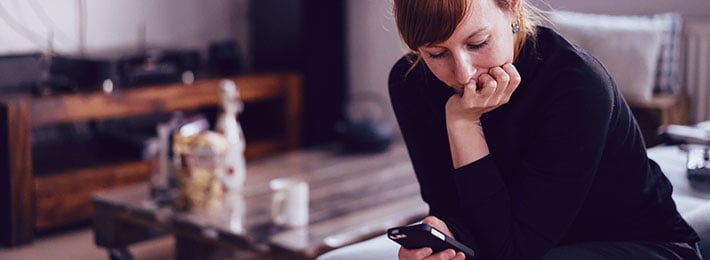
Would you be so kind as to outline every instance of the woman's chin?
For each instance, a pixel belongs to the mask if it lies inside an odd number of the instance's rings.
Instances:
[[[463,87],[451,86],[449,84],[449,87],[455,91],[455,92],[461,94],[459,93],[463,93],[464,90]]]

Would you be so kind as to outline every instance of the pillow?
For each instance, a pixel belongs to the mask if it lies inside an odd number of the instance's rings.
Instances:
[[[619,89],[626,99],[641,100],[650,100],[653,95],[657,70],[657,66],[661,45],[662,30],[660,24],[649,17],[627,16],[615,16],[577,13],[562,11],[551,12],[549,19],[552,23],[554,29],[573,44],[585,50],[600,61],[614,79]]]
[[[661,48],[658,61],[656,77],[654,89],[654,93],[672,94],[676,94],[680,93],[680,83],[681,79],[680,70],[682,19],[681,15],[676,13],[666,13],[655,15],[652,17],[662,29],[661,42]]]

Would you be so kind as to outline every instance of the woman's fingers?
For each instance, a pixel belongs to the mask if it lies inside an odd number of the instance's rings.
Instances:
[[[521,76],[513,64],[507,63],[509,64],[505,64],[501,67],[509,77],[509,86],[505,91],[507,95],[508,96],[513,95],[512,94],[517,88],[521,82],[522,79]]]
[[[511,78],[507,72],[501,67],[494,67],[490,69],[488,74],[489,74],[495,79],[497,83],[500,88],[501,92],[508,88],[509,86],[510,80]]]
[[[444,250],[435,254],[433,254],[423,259],[424,260],[448,260],[455,259],[456,255],[456,252],[452,249],[447,249],[445,250]]]
[[[477,85],[478,85],[478,81],[472,80],[468,85],[464,86],[462,97],[467,99],[472,98],[473,98],[477,95],[479,91]]]
[[[509,64],[506,64],[500,67],[495,67],[490,69],[489,72],[497,81],[499,86],[499,91],[495,98],[495,103],[501,105],[507,103],[512,93],[511,88],[513,91],[518,84],[510,80],[514,77],[508,73],[503,67],[507,67],[508,65],[513,66]]]
[[[477,98],[482,99],[479,103],[483,106],[487,106],[491,105],[490,102],[493,97],[497,94],[497,90],[499,86],[495,79],[491,75],[487,74],[481,74],[478,79],[478,84],[481,86],[478,92]]]
[[[424,259],[424,258],[429,256],[433,253],[432,249],[427,247],[418,249],[407,249],[403,247],[400,247],[398,254],[398,258],[401,260],[415,260]]]
[[[465,254],[462,252],[457,252],[455,257],[452,259],[459,260],[464,260],[465,258]]]
[[[448,227],[445,222],[438,218],[434,216],[428,216],[422,220],[423,223],[435,228],[436,229],[442,232],[451,237],[455,237],[453,235],[448,228]]]
[[[491,111],[504,104],[508,103],[512,95],[519,85],[522,78],[513,64],[508,63],[501,66],[490,68],[488,72],[480,75],[473,81],[461,89],[463,93],[459,93],[455,100],[450,99],[447,103],[447,113],[451,112],[453,118],[466,118],[466,114],[472,115],[477,119],[482,114]]]

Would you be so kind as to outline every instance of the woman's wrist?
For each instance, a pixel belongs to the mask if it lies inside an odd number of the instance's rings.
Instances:
[[[449,142],[454,168],[459,168],[484,157],[489,154],[489,152],[480,120],[465,119],[467,120],[447,120],[447,129]]]
[[[466,118],[454,119],[447,117],[446,120],[446,124],[448,129],[455,130],[464,130],[468,129],[469,130],[473,127],[482,127],[482,123],[481,122],[480,117],[472,118]]]

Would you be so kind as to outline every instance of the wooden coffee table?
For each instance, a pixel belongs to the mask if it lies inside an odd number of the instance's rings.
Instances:
[[[243,196],[230,197],[231,204],[237,207],[208,212],[178,212],[167,206],[159,206],[150,198],[148,184],[124,187],[94,194],[92,201],[94,208],[94,231],[96,244],[107,249],[112,259],[132,259],[128,248],[131,244],[165,235],[173,235],[176,240],[175,251],[177,259],[208,259],[218,252],[236,252],[242,258],[248,255],[260,259],[312,259],[328,251],[383,234],[387,228],[417,221],[427,214],[428,208],[421,199],[417,182],[403,144],[395,144],[386,153],[351,155],[340,154],[332,147],[297,151],[249,163],[247,179]],[[268,185],[269,180],[286,176],[302,178],[309,183],[310,193],[309,225],[303,228],[291,229],[276,227],[270,221],[270,204],[271,195]]]

